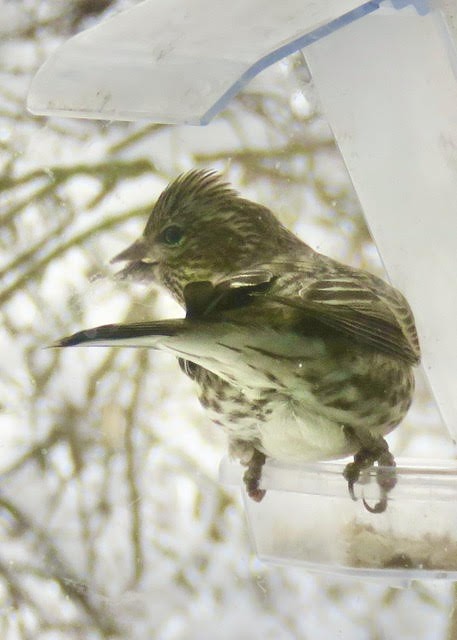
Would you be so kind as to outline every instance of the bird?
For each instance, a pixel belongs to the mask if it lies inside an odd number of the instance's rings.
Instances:
[[[259,503],[264,497],[262,470],[267,458],[288,464],[331,460],[353,456],[342,472],[351,498],[357,500],[354,487],[364,470],[375,466],[380,499],[372,506],[363,498],[364,507],[375,514],[386,510],[389,494],[396,484],[395,460],[384,437],[404,419],[414,394],[414,367],[420,363],[420,347],[413,314],[403,294],[374,274],[344,264],[313,249],[282,224],[269,208],[244,198],[214,170],[195,169],[178,176],[158,197],[140,238],[111,260],[124,263],[118,278],[158,284],[168,291],[185,310],[185,317],[128,324],[110,324],[83,330],[55,342],[54,347],[88,346],[141,347],[163,350],[177,357],[182,371],[196,383],[199,399],[212,421],[227,433],[229,454],[246,467],[243,479],[248,496]]]

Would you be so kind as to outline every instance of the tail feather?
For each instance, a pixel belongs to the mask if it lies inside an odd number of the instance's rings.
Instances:
[[[89,346],[144,347],[154,347],[161,337],[165,337],[174,336],[183,329],[185,320],[176,319],[178,320],[169,320],[127,324],[109,324],[81,331],[61,339],[50,346],[53,347]]]
[[[296,372],[289,361],[308,357],[311,343],[300,335],[292,332],[280,334],[274,329],[257,324],[254,332],[251,326],[239,323],[183,318],[177,319],[153,321],[131,324],[111,324],[84,330],[57,341],[52,347],[92,346],[107,347],[139,347],[160,350],[191,362],[213,373],[230,384],[235,384],[243,388],[247,386],[263,388],[272,386],[271,368],[275,368],[275,377],[281,375],[284,388],[296,384]]]

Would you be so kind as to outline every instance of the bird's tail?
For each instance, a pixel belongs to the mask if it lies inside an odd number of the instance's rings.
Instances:
[[[50,347],[90,346],[141,347],[156,348],[160,348],[160,342],[162,338],[171,337],[183,332],[185,319],[177,319],[175,320],[167,320],[128,324],[110,324],[80,331],[57,341]]]
[[[231,383],[235,380],[239,381],[240,386],[259,386],[272,385],[271,369],[275,369],[275,376],[280,374],[279,369],[291,370],[290,361],[307,355],[308,344],[301,336],[288,333],[282,336],[273,329],[260,325],[254,327],[232,322],[215,322],[182,318],[121,325],[117,324],[106,325],[84,330],[62,339],[50,346],[55,347],[92,346],[109,347],[138,347],[158,349],[201,366]],[[285,385],[294,383],[294,369],[289,376],[283,375]]]

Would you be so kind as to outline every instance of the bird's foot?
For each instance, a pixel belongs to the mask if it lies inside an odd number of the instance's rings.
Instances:
[[[376,475],[377,483],[380,489],[380,499],[372,508],[363,497],[363,503],[366,509],[372,513],[381,513],[385,511],[387,507],[388,497],[389,492],[393,489],[396,483],[395,461],[393,456],[389,450],[387,442],[383,438],[379,438],[361,448],[354,456],[354,461],[346,465],[343,475],[348,482],[348,488],[350,496],[353,500],[357,499],[354,492],[354,485],[359,479],[362,471],[371,467],[377,461],[377,473]]]
[[[256,502],[260,502],[267,492],[259,487],[260,483],[263,465],[265,464],[266,458],[265,454],[262,453],[255,449],[250,460],[247,464],[247,468],[243,476],[243,480],[245,485],[248,496]]]

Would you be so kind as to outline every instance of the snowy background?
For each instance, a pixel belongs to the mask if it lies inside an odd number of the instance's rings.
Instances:
[[[113,123],[33,117],[25,111],[25,98],[33,73],[63,40],[133,2],[92,0],[0,0],[0,214],[1,218],[0,437],[0,635],[2,639],[64,640],[115,638],[172,640],[333,638],[357,640],[457,639],[454,587],[446,584],[414,583],[406,591],[375,583],[313,575],[301,569],[262,565],[252,554],[239,492],[218,484],[218,464],[225,451],[224,437],[209,422],[196,399],[192,385],[171,357],[141,350],[44,350],[53,340],[81,328],[100,323],[163,317],[183,312],[164,294],[141,286],[116,282],[109,259],[139,235],[156,197],[172,177],[195,166],[220,169],[244,195],[265,204],[316,249],[344,261],[382,274],[380,263],[361,216],[357,200],[310,85],[304,89],[299,55],[266,70],[207,128],[173,127],[143,123]],[[395,454],[448,457],[453,453],[419,374],[416,401],[404,425],[389,438]]]

